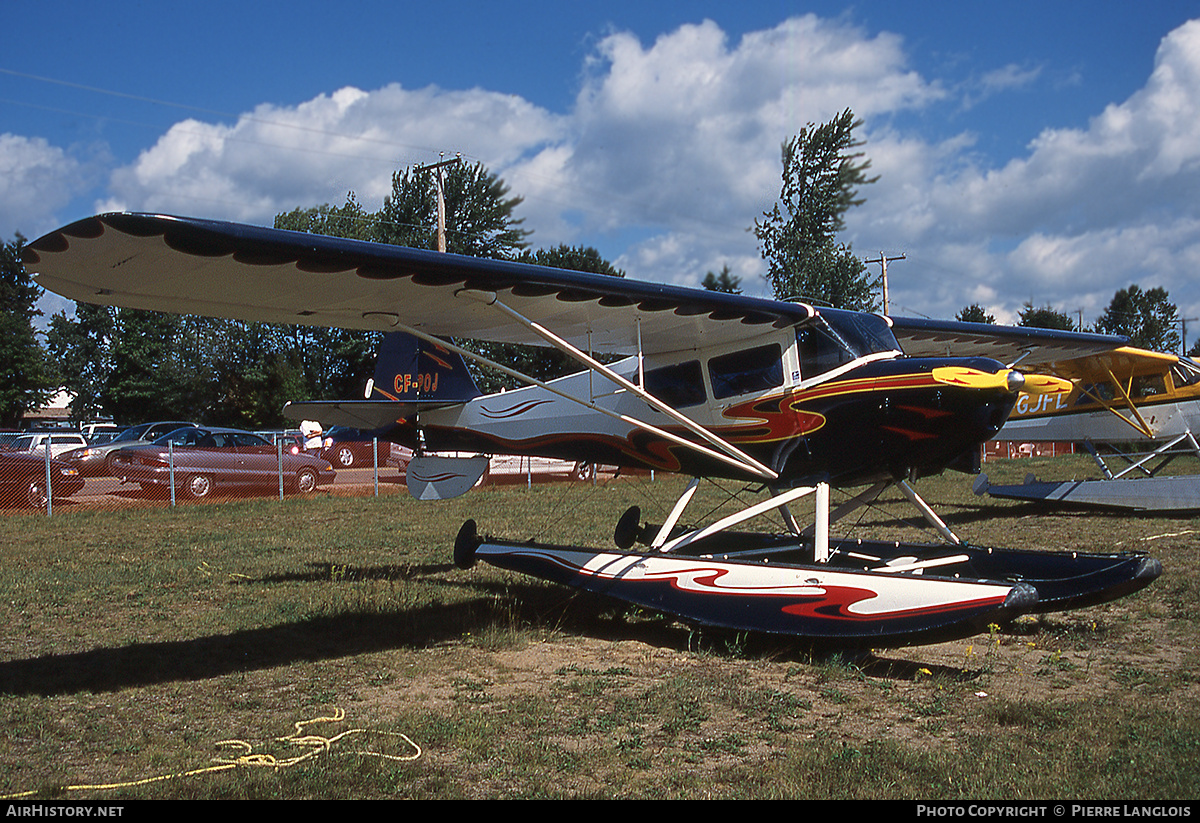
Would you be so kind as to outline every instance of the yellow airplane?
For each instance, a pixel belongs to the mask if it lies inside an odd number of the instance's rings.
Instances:
[[[1076,353],[1064,348],[1056,352],[1023,350],[1017,329],[987,325],[894,319],[894,331],[907,352],[929,353],[952,343],[955,352],[991,353],[1010,365],[1036,366],[1037,372],[1064,380],[1059,391],[1048,385],[1020,395],[1005,425],[994,439],[1004,442],[1078,442],[1088,449],[1096,461],[1104,480],[1038,481],[1030,477],[1021,485],[993,486],[983,474],[975,482],[976,493],[997,497],[1143,510],[1200,510],[1200,474],[1166,475],[1161,472],[1178,457],[1200,457],[1196,434],[1200,429],[1200,364],[1187,357],[1124,346],[1108,350]],[[1001,343],[1007,346],[1002,355],[996,350]],[[1114,468],[1108,464],[1115,458],[1121,465]]]
[[[1095,354],[1042,367],[1054,375],[1071,381],[1071,391],[1038,395],[1022,394],[998,438],[1026,442],[1080,440],[1105,443],[1138,440],[1162,441],[1166,438],[1189,437],[1200,427],[1200,365],[1186,357],[1128,347],[1123,347],[1110,352]]]

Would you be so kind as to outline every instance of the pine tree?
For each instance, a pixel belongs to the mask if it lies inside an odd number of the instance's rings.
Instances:
[[[871,163],[855,150],[863,144],[854,138],[854,129],[860,125],[849,109],[820,127],[810,124],[782,147],[783,181],[779,201],[754,226],[762,256],[768,263],[768,277],[777,300],[809,300],[847,309],[874,310],[879,308],[865,264],[851,253],[849,247],[835,238],[844,227],[845,212],[865,201],[858,196],[858,188],[878,179],[866,175]]]
[[[40,406],[49,398],[53,385],[45,353],[36,336],[34,321],[41,313],[37,306],[42,290],[31,280],[21,260],[24,238],[18,235],[14,241],[5,244],[0,251],[0,427],[15,428],[25,412]]]

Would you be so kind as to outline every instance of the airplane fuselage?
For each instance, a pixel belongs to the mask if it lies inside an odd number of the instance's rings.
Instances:
[[[955,367],[989,375],[1002,372],[1002,364],[982,358],[905,358],[895,351],[869,352],[811,376],[815,363],[804,359],[795,331],[786,330],[737,348],[686,352],[670,358],[647,359],[640,370],[637,357],[610,366],[615,372],[636,383],[777,473],[779,486],[826,480],[843,486],[938,472],[976,455],[979,444],[1000,430],[1018,395],[1004,387],[957,386],[935,376],[935,369]],[[591,371],[554,380],[548,388],[534,386],[480,397],[459,405],[422,411],[413,426],[398,432],[414,446],[418,427],[428,450],[535,455],[704,476],[747,479],[744,471],[627,422],[634,418],[686,438],[688,432],[641,398]]]
[[[1116,363],[1110,367],[1091,366],[1088,374],[1074,378],[1072,391],[1037,395],[1021,394],[1008,421],[996,439],[1036,442],[1077,441],[1112,442],[1167,438],[1200,431],[1200,369],[1190,360],[1154,353],[1125,350],[1130,356],[1115,359]]]

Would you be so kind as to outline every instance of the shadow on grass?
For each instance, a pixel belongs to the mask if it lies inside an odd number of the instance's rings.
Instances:
[[[468,598],[410,609],[349,611],[270,626],[184,640],[135,643],[126,646],[0,662],[0,694],[49,696],[81,692],[106,692],[167,682],[201,680],[236,673],[397,649],[418,649],[468,637],[480,637],[493,630],[551,631],[609,641],[633,640],[661,648],[735,658],[764,658],[801,663],[844,662],[871,676],[899,679],[916,678],[923,665],[879,658],[869,653],[844,654],[838,650],[814,647],[796,639],[685,626],[670,617],[642,610],[600,595],[547,584],[443,579],[440,584],[469,592]],[[449,565],[363,567],[313,562],[306,571],[248,581],[244,585],[271,584],[283,581],[338,583],[359,580],[398,580],[440,575],[454,568]],[[966,676],[961,670],[946,670],[950,677]]]
[[[1011,503],[940,503],[937,508],[938,516],[950,527],[962,527],[981,522],[1016,521],[1034,517],[1041,518],[1053,516],[1069,518],[1086,517],[1090,520],[1098,519],[1111,521],[1132,520],[1171,520],[1190,521],[1197,515],[1194,511],[1139,511],[1050,501],[1044,502],[1030,501]],[[871,523],[877,527],[924,526],[915,513],[907,516],[881,517]]]
[[[147,642],[61,655],[57,654],[0,663],[0,693],[52,695],[82,691],[103,692],[173,681],[201,680],[228,674],[297,663],[341,658],[367,652],[417,645],[411,628],[414,622],[427,622],[430,626],[454,624],[454,613],[462,611],[462,606],[425,609],[423,614],[392,612],[352,612],[272,626],[178,641]],[[440,638],[427,633],[426,642],[434,643]]]
[[[270,626],[184,640],[139,643],[66,654],[49,654],[34,658],[0,662],[0,694],[49,696],[83,691],[104,692],[174,681],[201,680],[236,673],[299,663],[345,658],[360,654],[404,648],[422,648],[470,636],[479,637],[498,627],[545,628],[613,639],[634,636],[652,643],[687,643],[683,632],[664,630],[665,621],[646,621],[633,624],[606,618],[567,589],[542,585],[499,584],[465,580],[441,582],[454,588],[471,590],[473,596],[450,603],[406,609],[349,611]],[[310,571],[247,583],[299,580],[315,581],[412,578],[445,572],[449,565],[349,567],[312,563]]]

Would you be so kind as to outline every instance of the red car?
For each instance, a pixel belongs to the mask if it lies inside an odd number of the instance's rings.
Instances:
[[[45,456],[28,453],[0,451],[0,506],[27,506],[45,509],[47,502],[46,480],[47,476],[47,463]],[[50,468],[50,489],[54,498],[70,496],[84,487],[84,480],[73,466],[52,458],[49,462]]]
[[[280,457],[275,446],[260,436],[248,431],[188,426],[167,434],[150,444],[124,447],[112,456],[114,474],[124,482],[138,483],[147,491],[159,488],[170,488],[173,475],[175,487],[198,499],[208,497],[217,487],[234,488],[241,487],[278,488],[280,474]],[[283,482],[286,490],[308,494],[335,479],[335,471],[327,460],[305,454],[293,454],[285,449],[282,455]]]
[[[340,426],[334,426],[327,431],[323,438],[320,456],[327,460],[336,467],[348,469],[352,467],[369,468],[375,465],[372,453],[373,434],[358,429]],[[391,466],[405,469],[412,455],[408,450],[380,438],[377,442],[376,451],[379,469]]]

